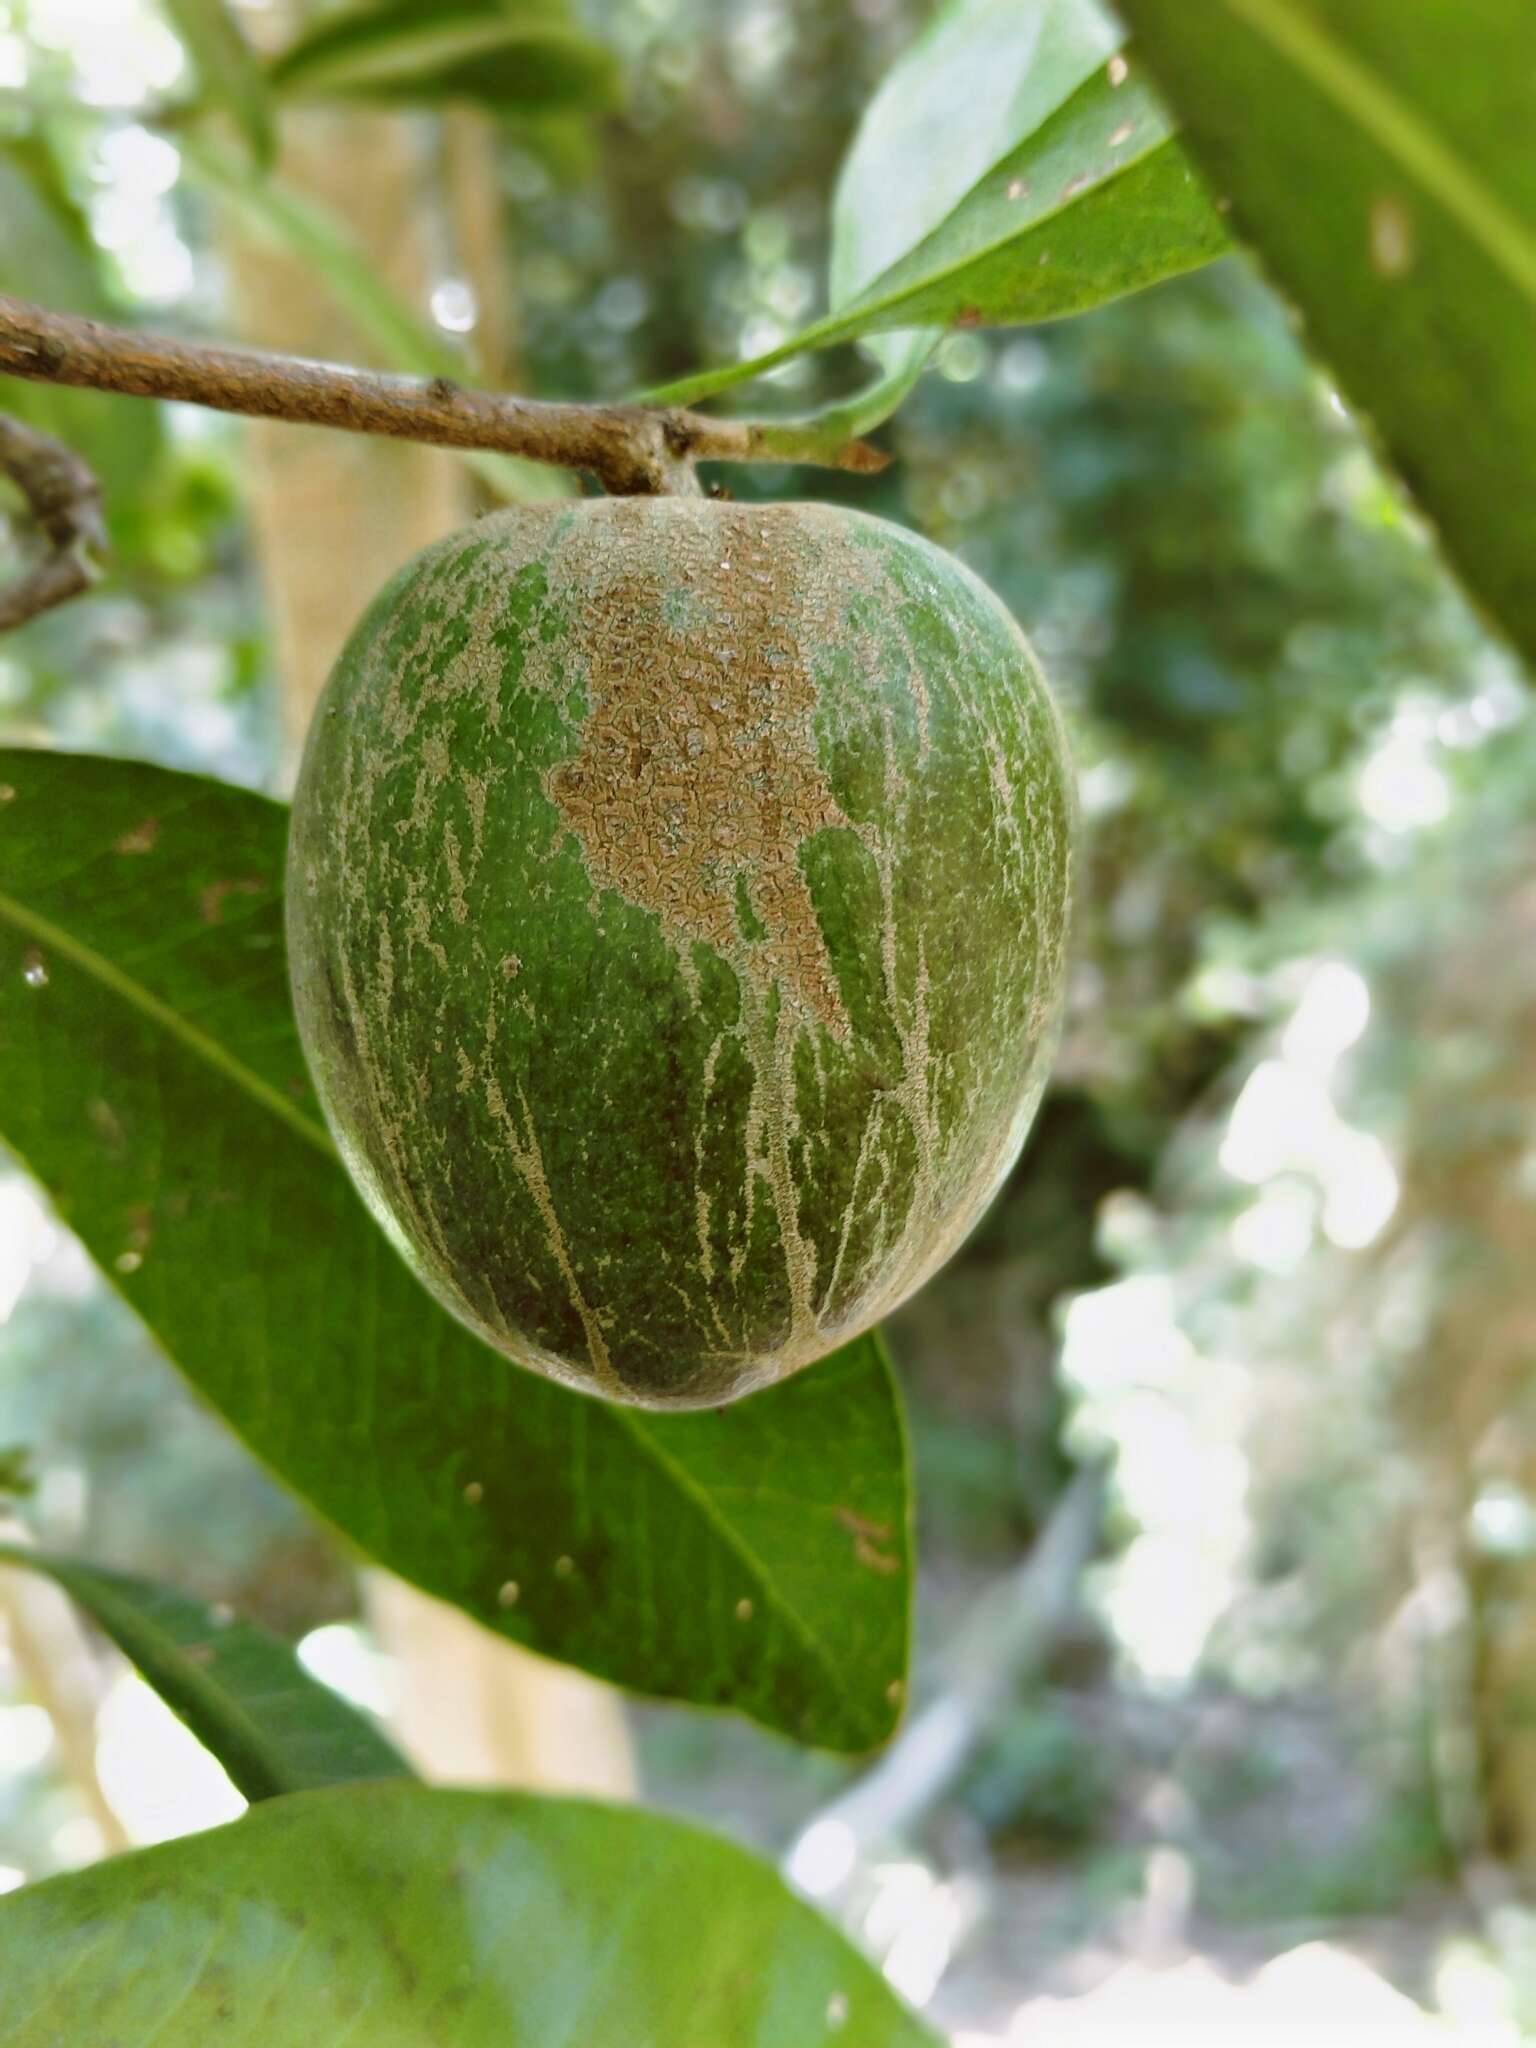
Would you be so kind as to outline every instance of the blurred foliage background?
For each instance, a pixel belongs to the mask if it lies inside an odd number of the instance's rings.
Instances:
[[[870,482],[786,469],[731,473],[736,495],[834,495],[920,528],[967,560],[1017,612],[1063,694],[1081,759],[1085,838],[1072,1009],[1057,1075],[1015,1180],[966,1251],[891,1331],[913,1412],[923,1568],[917,1713],[943,1705],[985,1633],[995,1649],[980,1729],[939,1783],[897,1749],[883,1795],[841,1839],[849,1773],[736,1724],[652,1706],[632,1711],[645,1791],[789,1853],[792,1874],[844,1913],[906,1991],[974,2040],[1146,2040],[1105,2002],[1098,2032],[1071,2032],[1069,2010],[1140,1973],[1171,1985],[1167,2038],[1241,2038],[1217,1977],[1341,2012],[1365,1986],[1402,2037],[1514,2042],[1536,2026],[1535,1322],[1524,1257],[1536,1196],[1536,904],[1531,885],[1536,733],[1514,663],[1480,627],[1275,300],[1237,258],[1076,321],[1020,333],[954,333],[886,437],[898,459]],[[612,80],[467,116],[415,105],[385,117],[406,152],[427,272],[394,303],[418,343],[333,268],[335,352],[404,364],[424,346],[541,392],[612,397],[774,343],[818,308],[831,184],[857,112],[920,18],[913,0],[592,0],[585,25],[617,59]],[[388,1701],[389,1668],[362,1622],[352,1565],[196,1406],[15,1169],[0,1178],[0,1482],[40,1538],[244,1607],[304,1641],[314,1667],[371,1705]],[[286,776],[279,675],[252,535],[249,431],[192,411],[10,384],[0,401],[71,440],[105,482],[116,553],[101,588],[0,648],[0,722],[6,737],[142,755],[277,790]],[[230,221],[261,200],[183,124],[190,61],[152,0],[0,0],[0,289],[184,332],[239,336]],[[0,1668],[0,1883],[87,1861],[113,1838],[151,1839],[239,1806],[145,1691],[99,1652],[95,1793],[84,1792],[39,1676],[49,1654],[14,1620]],[[1106,1472],[1103,1539],[1035,1631],[989,1627],[1082,1464]],[[469,117],[502,200],[490,271],[454,192],[448,141]],[[753,390],[763,409],[801,407],[858,383],[856,351],[799,359]],[[315,241],[267,212],[261,231],[313,261]]]

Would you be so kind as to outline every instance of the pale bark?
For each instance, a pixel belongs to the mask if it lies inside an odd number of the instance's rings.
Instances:
[[[251,504],[257,549],[265,573],[287,740],[295,758],[329,668],[357,615],[390,573],[412,554],[463,521],[469,512],[461,463],[443,450],[363,436],[295,430],[283,423],[258,423],[250,430]],[[421,304],[429,277],[429,160],[422,132],[404,116],[325,111],[285,114],[281,171],[283,179],[342,218],[389,285],[413,304]],[[278,351],[368,363],[373,351],[304,262],[283,250],[232,233],[225,246],[241,331],[255,344]]]
[[[49,1714],[63,1776],[76,1791],[100,1833],[104,1853],[112,1854],[132,1846],[125,1826],[106,1795],[96,1768],[96,1723],[103,1690],[102,1670],[73,1604],[61,1590],[31,1572],[0,1567],[0,1640],[7,1642],[24,1690]]]
[[[463,1784],[512,1785],[625,1799],[636,1791],[634,1764],[617,1694],[580,1673],[542,1659],[472,1624],[462,1613],[381,1571],[366,1575],[369,1619],[382,1646],[396,1657],[397,1699],[391,1716],[394,1733],[424,1776]]]

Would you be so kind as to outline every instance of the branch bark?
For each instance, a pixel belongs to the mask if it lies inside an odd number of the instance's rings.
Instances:
[[[684,409],[547,401],[465,389],[448,378],[420,379],[139,333],[0,295],[0,373],[134,396],[182,400],[222,411],[460,448],[494,450],[591,473],[613,495],[697,493],[694,464],[701,460],[802,460],[860,473],[878,472],[887,458],[866,441],[852,440],[830,449],[812,427],[797,436],[797,423],[716,419]]]
[[[24,494],[36,524],[49,550],[9,588],[0,592],[0,631],[9,630],[86,589],[96,575],[93,558],[106,550],[99,485],[84,461],[56,439],[5,414],[0,414],[0,468]]]

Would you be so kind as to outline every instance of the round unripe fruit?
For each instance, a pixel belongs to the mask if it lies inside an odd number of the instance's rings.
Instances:
[[[298,1021],[332,1133],[369,1206],[437,1299],[512,1359],[599,1394],[654,1406],[715,1404],[773,1381],[869,1327],[921,1284],[958,1246],[1014,1164],[1043,1085],[1061,997],[1073,830],[1069,771],[1055,706],[1021,633],[995,597],[957,561],[902,529],[837,507],[597,500],[497,514],[429,548],[386,586],[349,639],[317,711],[294,807],[288,884],[290,953]]]

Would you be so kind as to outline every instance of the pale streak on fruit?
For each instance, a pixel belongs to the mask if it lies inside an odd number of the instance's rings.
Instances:
[[[670,1402],[722,1398],[808,1362],[897,1303],[955,1248],[1012,1162],[1038,1095],[1061,983],[1072,813],[1058,722],[1015,627],[960,566],[898,531],[827,506],[745,508],[666,500],[503,515],[429,550],[361,627],[331,686],[295,818],[294,942],[296,993],[328,1111],[369,1200],[440,1298],[515,1357],[599,1390]],[[493,1162],[498,1150],[529,1205],[542,1256]],[[559,1341],[548,1286],[574,1319]]]

